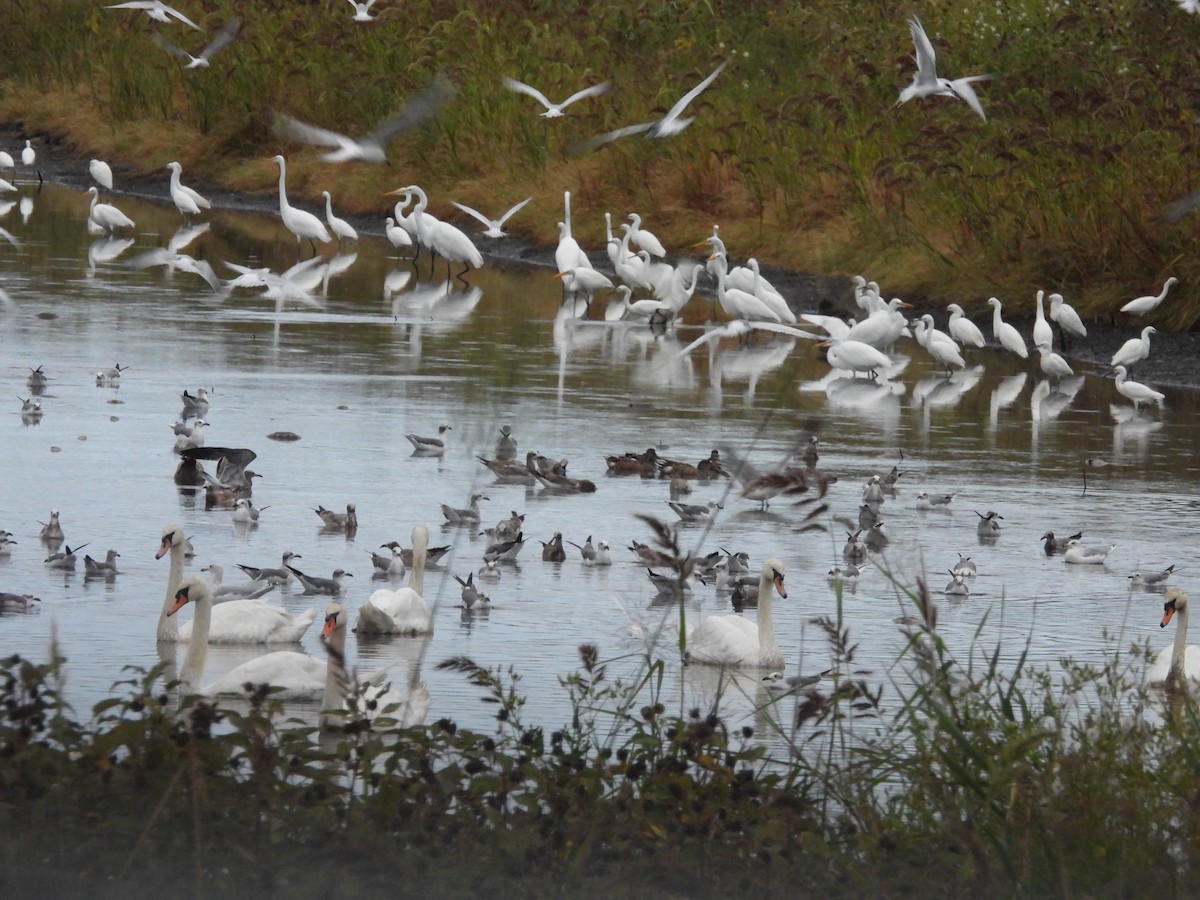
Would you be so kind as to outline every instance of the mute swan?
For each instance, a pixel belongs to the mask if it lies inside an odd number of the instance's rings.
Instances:
[[[432,629],[432,614],[429,606],[422,596],[423,580],[427,557],[429,535],[426,526],[418,525],[412,531],[413,562],[408,586],[395,590],[383,588],[376,590],[359,610],[358,617],[354,630],[360,634],[393,634],[416,635],[429,633]]]
[[[1174,615],[1178,614],[1175,639],[1171,647],[1164,648],[1157,656],[1147,673],[1147,683],[1164,683],[1169,686],[1179,684],[1183,679],[1200,680],[1200,645],[1187,645],[1188,606],[1186,593],[1178,588],[1169,588],[1164,595],[1164,612],[1159,627],[1166,627]]]
[[[298,245],[305,239],[312,241],[319,240],[323,243],[329,243],[332,238],[322,222],[312,213],[292,207],[288,201],[286,193],[286,161],[282,155],[277,155],[273,158],[279,169],[278,189],[279,193],[280,217],[285,227],[297,237]]]
[[[196,603],[194,622],[196,639],[189,646],[181,671],[180,678],[185,693],[199,693],[210,696],[225,694],[245,695],[245,684],[266,684],[278,689],[273,696],[279,699],[316,699],[324,695],[327,671],[326,664],[299,651],[276,651],[259,656],[236,667],[210,684],[200,687],[199,682],[206,658],[214,610],[211,586],[204,578],[193,576],[184,580],[177,589],[168,615],[172,615],[189,602]],[[234,604],[225,604],[215,609],[227,608]],[[234,601],[254,603],[258,601]]]
[[[160,559],[170,552],[170,565],[168,576],[166,595],[157,628],[157,641],[162,642],[177,642],[179,638],[177,621],[171,617],[171,611],[175,601],[175,594],[182,579],[188,540],[181,527],[177,525],[169,525],[164,528],[159,549],[155,559]]]
[[[714,665],[780,668],[784,666],[783,656],[775,637],[772,615],[772,586],[784,600],[788,596],[784,586],[784,565],[778,558],[772,558],[763,563],[759,582],[757,624],[737,615],[707,617],[701,620],[687,640],[686,662]]]
[[[290,643],[299,641],[315,619],[316,611],[312,608],[295,617],[284,610],[257,600],[242,599],[222,603],[212,609],[206,626],[206,640],[217,643],[255,644],[270,643]],[[158,625],[157,640],[165,642],[186,642],[191,640],[195,625],[191,621],[180,626],[172,616],[176,601],[176,594],[182,578],[187,539],[180,525],[169,525],[164,530],[156,559],[171,553],[167,592]],[[212,588],[208,587],[209,605],[211,609]]]
[[[349,720],[329,711],[349,708],[348,695],[353,694],[357,701],[353,712],[359,716],[371,720],[384,716],[395,719],[400,727],[406,728],[422,724],[430,706],[430,695],[425,684],[421,681],[406,694],[389,685],[390,666],[358,680],[357,686],[351,690],[350,680],[344,666],[346,633],[348,613],[336,600],[327,608],[321,637],[329,656],[322,702],[321,728],[328,729]]]

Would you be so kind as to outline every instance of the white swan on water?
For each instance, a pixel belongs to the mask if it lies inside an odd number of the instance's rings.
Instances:
[[[413,559],[409,585],[396,590],[383,588],[376,590],[359,610],[358,617],[354,630],[359,634],[391,634],[416,635],[429,633],[432,629],[432,611],[422,595],[429,537],[426,526],[418,525],[412,531]]]
[[[199,682],[206,659],[213,613],[212,590],[208,580],[193,575],[181,582],[175,593],[173,604],[167,615],[171,616],[189,602],[194,603],[196,610],[194,618],[195,636],[188,649],[180,674],[184,694],[197,693],[208,695],[245,695],[245,684],[267,684],[278,690],[272,696],[283,700],[302,699],[318,699],[324,695],[327,672],[326,664],[298,651],[274,651],[245,662],[209,684],[201,686]]]
[[[1163,649],[1148,670],[1146,678],[1149,683],[1179,684],[1183,679],[1200,680],[1200,645],[1187,645],[1188,606],[1186,593],[1178,588],[1169,588],[1164,595],[1164,612],[1159,626],[1165,628],[1172,618],[1177,615],[1176,635],[1172,646]]]
[[[331,657],[326,663],[301,652],[286,650],[274,651],[244,662],[208,684],[201,686],[200,681],[207,655],[208,633],[213,611],[211,586],[205,579],[194,576],[182,581],[175,593],[169,616],[191,601],[196,607],[197,638],[189,647],[180,676],[184,694],[199,693],[208,696],[228,695],[245,696],[247,685],[270,685],[274,700],[320,700],[323,711],[347,709],[347,694],[352,690],[361,703],[355,710],[372,719],[385,715],[396,718],[404,728],[422,722],[429,708],[430,698],[424,683],[418,684],[408,696],[387,685],[387,669],[355,687],[344,667],[345,611],[336,601],[328,608],[322,636]],[[342,721],[342,716],[322,714],[321,727],[328,727]]]
[[[758,595],[757,624],[739,615],[709,616],[700,621],[688,638],[686,658],[687,662],[736,667],[759,667],[780,668],[784,666],[783,656],[776,640],[773,624],[771,590],[776,590],[782,598],[788,597],[784,585],[784,565],[778,558],[770,558],[764,562],[761,570]]]
[[[391,667],[386,667],[372,675],[356,676],[358,684],[353,686],[344,666],[348,613],[340,603],[333,601],[326,610],[322,638],[329,655],[325,685],[322,701],[322,727],[327,728],[346,721],[344,717],[327,711],[345,710],[349,708],[348,698],[352,693],[357,701],[353,712],[358,716],[374,720],[382,716],[395,719],[401,727],[409,727],[423,723],[430,705],[430,696],[425,682],[418,682],[407,694],[390,685]]]
[[[294,643],[300,640],[316,618],[315,608],[296,616],[262,601],[245,599],[221,603],[212,609],[210,620],[205,626],[206,642],[232,644]],[[166,596],[158,625],[157,640],[167,642],[187,642],[192,640],[195,624],[190,622],[179,625],[172,617],[183,568],[187,539],[179,525],[165,527],[156,559],[170,553],[171,559]],[[209,587],[210,606],[213,590]]]

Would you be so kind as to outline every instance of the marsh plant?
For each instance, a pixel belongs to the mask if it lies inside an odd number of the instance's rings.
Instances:
[[[104,157],[132,174],[159,175],[168,160],[232,189],[269,192],[274,184],[273,155],[287,153],[295,198],[313,201],[333,187],[341,209],[383,217],[380,194],[399,185],[397,172],[415,173],[439,215],[454,215],[449,199],[497,212],[531,193],[535,200],[509,230],[526,239],[553,244],[563,189],[573,190],[580,235],[600,246],[602,213],[638,211],[671,248],[691,247],[717,222],[732,253],[804,271],[876,277],[893,294],[973,305],[995,293],[1014,311],[1032,313],[1034,290],[1059,291],[1085,315],[1108,314],[1172,274],[1182,278],[1180,293],[1154,315],[1162,325],[1190,328],[1200,317],[1191,216],[1172,222],[1168,205],[1198,187],[1192,175],[1200,75],[1194,59],[1200,21],[1167,0],[965,2],[927,4],[919,10],[835,0],[795,3],[694,0],[611,0],[605,4],[406,1],[368,25],[353,22],[344,2],[210,0],[187,8],[212,34],[237,11],[246,19],[238,38],[205,69],[185,70],[152,41],[157,25],[138,11],[108,10],[88,0],[21,0],[0,30],[0,115],[34,135],[61,136],[82,156]],[[271,131],[274,111],[357,137],[385,118],[439,72],[452,77],[458,92],[433,123],[391,143],[390,166],[332,165]],[[900,89],[912,79],[912,47],[904,17],[918,11],[946,71],[994,73],[978,90],[988,121],[946,97],[893,107]],[[684,90],[724,60],[728,68],[692,107],[696,124],[669,141],[625,138],[590,154],[575,152],[581,140],[662,115]],[[528,98],[503,88],[502,74],[526,81],[555,96],[608,80],[614,87],[603,98],[572,105],[561,119],[543,119]]]
[[[1039,670],[975,640],[965,661],[951,657],[938,632],[936,607],[921,583],[907,597],[906,638],[891,684],[856,667],[856,644],[837,616],[815,622],[827,639],[833,667],[823,680],[763,705],[750,727],[730,727],[717,700],[711,708],[685,708],[663,692],[663,672],[676,661],[647,651],[639,675],[615,677],[597,646],[581,645],[579,666],[561,679],[574,713],[553,730],[527,720],[518,671],[455,658],[441,664],[467,677],[496,713],[492,733],[466,732],[447,719],[401,732],[386,716],[370,720],[351,711],[323,733],[288,718],[267,690],[255,689],[240,710],[192,698],[181,712],[160,670],[133,672],[83,721],[63,702],[64,659],[37,664],[13,656],[0,662],[0,879],[6,897],[288,896],[681,896],[1188,896],[1195,887],[1199,859],[1200,707],[1191,693],[1150,691],[1141,685],[1147,650],[1110,645],[1090,658]]]

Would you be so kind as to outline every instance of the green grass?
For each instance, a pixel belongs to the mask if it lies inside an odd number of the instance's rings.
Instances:
[[[857,667],[858,646],[837,614],[814,622],[826,636],[835,670],[825,681],[754,714],[760,733],[732,728],[710,709],[677,710],[663,690],[666,662],[648,648],[634,677],[614,678],[596,646],[581,645],[579,666],[561,679],[574,713],[555,730],[527,722],[519,672],[451,658],[439,666],[466,676],[495,715],[492,733],[466,732],[447,719],[406,731],[348,716],[337,730],[323,735],[287,719],[263,690],[243,712],[198,702],[179,714],[157,671],[132,673],[83,721],[62,702],[63,659],[40,666],[14,657],[0,660],[0,881],[6,897],[75,896],[135,898],[171,895],[249,897],[529,896],[534,897],[1192,896],[1200,853],[1198,816],[1200,706],[1192,693],[1151,691],[1139,683],[1146,648],[1123,649],[1114,641],[1085,659],[1036,668],[975,638],[964,660],[950,655],[938,632],[936,609],[921,584],[900,600],[912,619],[890,683]]]
[[[1183,279],[1156,324],[1190,329],[1200,317],[1200,276],[1190,219],[1168,225],[1160,214],[1166,203],[1198,187],[1193,171],[1200,79],[1194,60],[1200,21],[1169,2],[1026,0],[1005,4],[931,0],[919,9],[945,74],[995,73],[978,91],[990,119],[983,123],[958,101],[935,97],[892,108],[913,69],[904,9],[831,0],[803,4],[617,0],[604,4],[410,1],[368,27],[351,22],[345,2],[265,2],[246,7],[244,33],[205,70],[184,71],[149,39],[160,27],[136,11],[106,10],[83,0],[19,2],[0,35],[5,74],[0,114],[146,174],[175,158],[190,172],[239,189],[272,190],[270,156],[286,151],[300,198],[330,187],[343,210],[384,213],[380,193],[414,179],[426,186],[439,213],[452,199],[496,211],[533,192],[537,202],[513,225],[532,241],[553,242],[562,189],[574,191],[578,221],[597,234],[601,212],[638,210],[670,247],[688,247],[719,222],[732,252],[806,271],[868,274],[896,295],[979,308],[989,295],[999,295],[1008,310],[1031,313],[1035,290],[1060,291],[1086,315],[1108,316],[1126,299],[1156,290],[1169,273]],[[459,95],[431,128],[396,140],[390,167],[326,166],[308,149],[286,145],[269,131],[272,109],[355,135],[369,128],[438,71],[454,77]],[[697,124],[670,142],[628,139],[584,156],[570,153],[573,143],[605,130],[658,116],[724,58],[731,66],[691,109]],[[564,119],[542,120],[533,101],[502,89],[499,75],[513,75],[563,97],[585,83],[611,78],[613,92],[571,107]],[[213,32],[239,3],[211,0],[187,9]],[[195,48],[204,41],[180,28],[163,28],[175,42]]]

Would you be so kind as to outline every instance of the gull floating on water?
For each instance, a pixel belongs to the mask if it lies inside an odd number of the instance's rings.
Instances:
[[[1103,565],[1112,551],[1116,548],[1115,544],[1101,546],[1083,547],[1080,539],[1071,539],[1068,543],[1064,555],[1064,562],[1072,564],[1086,564]]]

